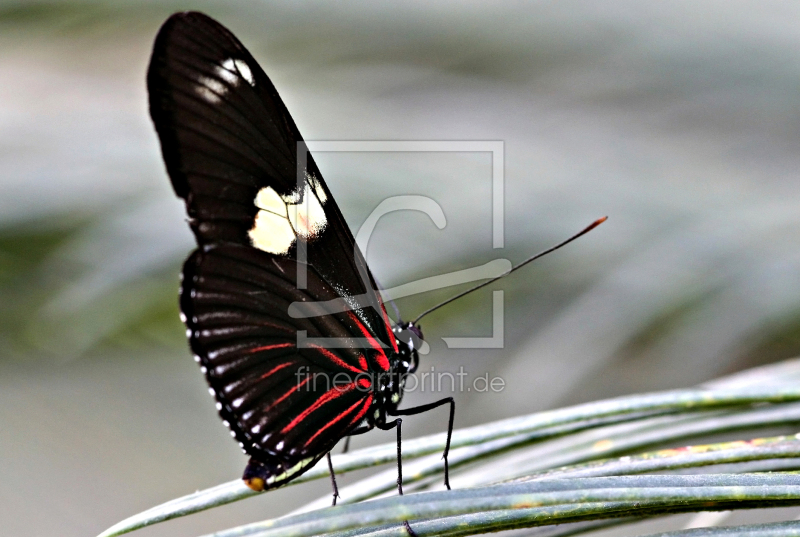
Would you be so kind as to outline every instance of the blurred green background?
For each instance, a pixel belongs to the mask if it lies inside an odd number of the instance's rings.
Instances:
[[[436,2],[376,3],[210,2],[0,2],[0,526],[2,535],[92,536],[119,519],[180,495],[239,477],[245,460],[218,420],[202,379],[187,350],[176,304],[179,266],[194,244],[180,202],[171,191],[147,112],[144,77],[153,38],[166,16],[182,8],[206,11],[231,29],[253,53],[272,79],[307,140],[502,140],[505,144],[505,249],[491,248],[489,154],[322,154],[315,157],[354,231],[383,198],[400,194],[429,195],[442,205],[449,223],[441,232],[419,213],[395,213],[382,220],[370,243],[369,261],[375,275],[387,287],[504,257],[517,262],[606,214],[610,221],[580,241],[494,286],[505,291],[505,349],[448,351],[441,337],[491,335],[491,292],[478,293],[428,316],[422,325],[432,349],[421,367],[502,376],[507,386],[500,394],[457,393],[456,427],[537,410],[630,392],[688,386],[741,368],[800,355],[800,3],[789,1]],[[145,530],[143,536],[194,535],[286,512],[328,491],[328,482],[314,482]],[[404,432],[411,436],[444,430],[447,416],[443,410],[404,421]],[[401,300],[399,306],[407,319],[451,293],[452,289]],[[374,433],[354,439],[354,447],[393,440],[392,433]],[[438,394],[412,393],[408,405],[432,400]]]

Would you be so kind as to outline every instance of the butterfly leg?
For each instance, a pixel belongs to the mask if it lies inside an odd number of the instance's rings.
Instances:
[[[425,412],[446,404],[450,405],[449,417],[446,444],[443,455],[445,471],[444,483],[447,489],[450,490],[449,475],[449,464],[448,457],[454,423],[455,404],[453,397],[448,397],[438,401],[424,405],[402,410],[396,410],[391,413],[395,416],[401,415],[405,416],[414,415]],[[398,450],[399,448],[399,439],[398,441]]]
[[[338,488],[332,463],[331,456],[331,452],[328,452],[326,456],[327,458],[333,491],[333,500],[332,505],[335,506],[337,502],[337,498],[341,497],[338,492]],[[365,433],[371,430],[371,427],[359,427],[350,432],[348,436],[345,439],[345,444],[342,453],[348,453],[351,436]]]
[[[401,439],[402,435],[401,430],[402,419],[398,418],[391,422],[383,425],[377,425],[377,427],[383,430],[390,430],[396,427],[397,433],[397,468],[398,472],[397,483],[398,491],[399,495],[403,495],[402,482],[402,460]]]
[[[401,431],[402,421],[400,417],[391,422],[384,425],[377,425],[377,427],[383,430],[389,430],[396,427],[397,433],[397,464],[398,474],[397,483],[399,495],[403,495],[402,482],[402,458],[401,439],[402,435]],[[417,535],[410,526],[407,520],[403,521],[403,525],[410,537],[418,537]]]
[[[328,452],[326,456],[327,458],[333,491],[333,495],[332,506],[336,506],[337,500],[340,496],[339,495],[338,488],[332,463],[330,452]]]

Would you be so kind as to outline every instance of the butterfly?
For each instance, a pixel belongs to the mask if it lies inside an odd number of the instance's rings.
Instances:
[[[455,407],[451,397],[410,409],[399,409],[406,377],[416,369],[422,332],[415,323],[390,322],[374,278],[312,156],[304,151],[302,136],[269,78],[240,41],[228,29],[202,13],[188,12],[171,15],[157,34],[147,75],[150,113],[161,144],[163,159],[175,193],[184,200],[197,247],[183,265],[179,304],[191,350],[204,373],[222,420],[250,459],[242,477],[256,492],[277,487],[305,473],[343,438],[371,430],[396,428],[399,457],[402,416],[420,413],[444,405],[450,405],[448,437],[444,453],[445,483],[449,489],[448,454]],[[303,304],[317,315],[290,316],[290,305]],[[398,457],[398,488],[402,495],[402,468]],[[339,300],[346,308],[325,308],[325,304]]]

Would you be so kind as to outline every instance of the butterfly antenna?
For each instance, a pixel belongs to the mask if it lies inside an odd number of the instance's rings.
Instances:
[[[417,324],[419,320],[428,314],[464,296],[488,285],[508,275],[535,260],[561,248],[595,228],[607,220],[607,216],[598,219],[581,231],[567,239],[527,259],[512,267],[510,271],[506,273],[486,281],[460,293],[430,308],[419,315],[410,324]]]

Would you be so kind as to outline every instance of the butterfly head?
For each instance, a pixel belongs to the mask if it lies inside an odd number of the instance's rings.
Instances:
[[[419,361],[418,350],[423,339],[422,333],[419,327],[411,323],[401,323],[393,328],[393,334],[396,339],[398,351],[390,356],[388,371],[379,375],[375,399],[373,419],[377,424],[385,423],[387,414],[396,409],[402,399],[407,376],[417,370]]]
[[[405,374],[414,373],[417,369],[419,362],[418,350],[421,346],[424,337],[420,327],[413,323],[408,323],[400,322],[393,330],[398,346],[398,358],[405,364],[401,364],[405,369]]]

